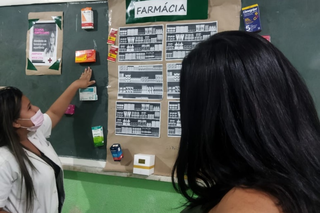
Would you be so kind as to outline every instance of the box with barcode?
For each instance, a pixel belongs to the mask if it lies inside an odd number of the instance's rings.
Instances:
[[[93,87],[89,87],[85,89],[79,89],[79,97],[80,101],[94,101],[98,100],[97,90],[96,86],[91,86]]]

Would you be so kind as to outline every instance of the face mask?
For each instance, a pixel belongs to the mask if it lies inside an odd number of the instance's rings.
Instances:
[[[40,109],[39,109],[36,114],[29,119],[23,119],[19,118],[19,120],[31,120],[34,125],[34,126],[30,127],[26,127],[22,126],[20,127],[25,128],[29,131],[35,132],[43,123],[44,119],[44,116]]]

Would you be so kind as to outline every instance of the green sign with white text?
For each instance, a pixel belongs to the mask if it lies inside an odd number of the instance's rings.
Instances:
[[[126,24],[139,23],[149,22],[170,21],[187,20],[204,19],[208,19],[208,0],[126,0]]]

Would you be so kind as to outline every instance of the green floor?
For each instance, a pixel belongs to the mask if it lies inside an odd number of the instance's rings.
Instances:
[[[63,210],[63,213],[136,213],[178,213],[182,210],[181,205],[184,200],[181,195],[177,194],[172,187],[171,183],[146,180],[134,178],[127,178],[93,174],[69,171],[65,171],[65,186],[66,198]]]

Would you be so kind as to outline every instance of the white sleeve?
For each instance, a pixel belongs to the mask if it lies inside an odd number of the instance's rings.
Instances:
[[[13,186],[13,181],[14,183],[15,179],[13,175],[12,169],[9,163],[10,162],[4,161],[2,162],[0,162],[0,201],[0,208],[4,208],[6,206],[7,202],[9,196]]]
[[[46,114],[44,114],[44,121],[42,125],[40,126],[38,130],[42,132],[42,134],[46,137],[44,138],[49,138],[51,134],[52,126],[52,122],[50,117]]]

